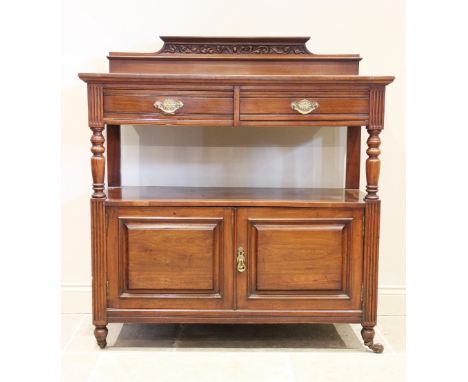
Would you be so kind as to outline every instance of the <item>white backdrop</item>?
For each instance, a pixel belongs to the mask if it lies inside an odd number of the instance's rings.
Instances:
[[[267,1],[239,0],[230,2],[210,0],[187,1],[173,0],[169,2],[144,0],[125,1],[83,0],[78,2],[65,1],[63,5],[62,110],[62,155],[63,159],[62,222],[62,276],[63,310],[69,312],[90,312],[91,264],[90,260],[89,197],[91,193],[90,156],[90,131],[87,127],[86,85],[77,78],[77,72],[107,72],[106,54],[110,51],[155,51],[162,47],[158,35],[267,36],[312,36],[307,48],[315,53],[358,53],[362,55],[361,75],[396,75],[396,81],[387,88],[385,129],[382,135],[382,170],[380,183],[382,204],[380,279],[381,314],[404,314],[405,207],[404,44],[404,0],[394,0]],[[345,129],[341,128],[244,128],[236,130],[212,127],[138,127],[124,126],[123,131],[123,183],[127,185],[140,184],[157,185],[309,187],[343,187]]]

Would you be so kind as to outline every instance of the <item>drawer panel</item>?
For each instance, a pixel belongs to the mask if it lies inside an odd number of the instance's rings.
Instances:
[[[186,124],[192,120],[203,122],[206,121],[232,120],[233,116],[233,91],[225,91],[187,90],[169,90],[136,90],[132,91],[114,90],[108,90],[104,95],[104,118],[106,121],[119,120],[144,120],[163,123]]]
[[[368,114],[369,109],[368,102],[368,98],[338,98],[316,97],[312,95],[304,96],[299,95],[297,96],[292,95],[281,97],[247,97],[241,98],[240,105],[240,109],[241,119],[263,119],[263,117],[256,118],[255,115],[260,116],[264,115],[267,120],[283,119],[307,119],[314,118],[314,116],[326,114],[364,115]],[[306,114],[302,114],[291,106],[293,102],[299,102],[302,100],[309,100],[312,104],[316,102],[315,109]]]

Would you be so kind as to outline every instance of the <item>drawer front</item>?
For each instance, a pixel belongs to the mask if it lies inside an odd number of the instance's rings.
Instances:
[[[217,208],[142,208],[117,207],[110,208],[107,244],[107,256],[109,271],[109,306],[113,308],[128,309],[202,309],[227,308],[232,306],[232,271],[230,273],[232,217],[229,209]]]
[[[240,114],[269,114],[298,115],[298,116],[322,114],[368,114],[368,99],[348,99],[313,97],[291,97],[273,98],[266,97],[258,98],[242,98],[240,106]],[[307,112],[307,103],[304,102],[304,115],[292,107],[292,103],[297,103],[299,108],[302,100],[306,100],[312,104],[309,112]]]
[[[133,120],[137,123],[147,121],[157,123],[191,124],[195,121],[217,121],[221,120],[232,121],[233,115],[233,91],[181,90],[117,90],[109,89],[104,94],[104,120],[127,119]]]
[[[367,118],[369,110],[369,98],[366,92],[350,93],[348,96],[345,92],[339,96],[333,96],[333,93],[328,94],[324,92],[256,92],[244,92],[241,97],[240,104],[240,119],[246,121],[298,121],[353,120],[361,120]]]
[[[340,309],[359,310],[361,306],[360,298],[362,275],[362,209],[347,210],[343,209],[289,209],[245,208],[238,211],[238,247],[237,262],[242,255],[243,265],[245,269],[237,274],[237,285],[238,307],[242,309],[303,310],[331,310]]]

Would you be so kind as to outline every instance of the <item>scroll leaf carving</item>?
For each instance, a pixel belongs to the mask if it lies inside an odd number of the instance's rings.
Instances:
[[[281,54],[290,55],[309,54],[304,45],[275,45],[243,44],[193,44],[185,43],[181,44],[175,43],[165,44],[160,53],[199,54],[254,54],[258,55],[263,54]]]

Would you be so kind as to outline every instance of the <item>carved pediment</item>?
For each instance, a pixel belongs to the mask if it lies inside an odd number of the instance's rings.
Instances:
[[[229,55],[246,54],[260,55],[265,54],[294,55],[298,55],[311,54],[305,46],[308,37],[274,38],[270,37],[258,38],[207,37],[160,37],[164,42],[164,47],[157,53],[164,54],[200,54],[204,55],[215,54],[225,54]]]

